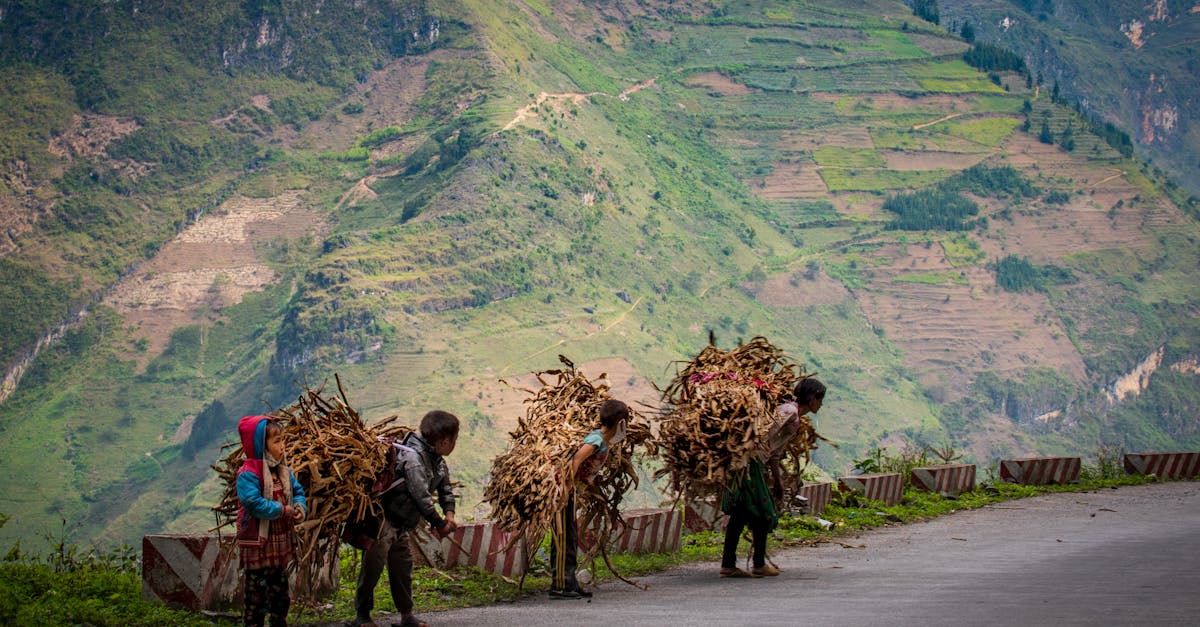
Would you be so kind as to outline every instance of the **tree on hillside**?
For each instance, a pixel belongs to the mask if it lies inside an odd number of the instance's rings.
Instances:
[[[913,11],[915,15],[925,20],[934,24],[938,24],[940,20],[939,10],[937,0],[914,0],[913,5]]]
[[[1041,130],[1038,137],[1039,141],[1046,144],[1054,144],[1054,136],[1050,129],[1047,121],[1043,119]]]
[[[960,35],[964,40],[968,42],[973,43],[975,39],[975,33],[973,28],[970,22],[964,22],[961,28]]]
[[[897,218],[888,223],[885,228],[892,230],[939,230],[954,231],[967,230],[973,227],[975,221],[966,219],[978,214],[980,208],[975,202],[956,192],[939,189],[928,189],[910,193],[896,195],[885,200],[882,208],[897,214]]]

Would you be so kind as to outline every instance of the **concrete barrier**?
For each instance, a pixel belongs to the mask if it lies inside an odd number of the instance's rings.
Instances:
[[[962,493],[974,490],[975,486],[976,467],[972,464],[945,464],[913,468],[911,474],[911,482],[914,487],[946,496],[956,496]]]
[[[512,577],[519,576],[526,570],[524,538],[502,551],[516,533],[503,532],[490,520],[460,523],[452,537],[455,542],[448,539],[437,539],[425,525],[409,535],[415,564],[443,568],[458,566],[475,566],[492,573]]]
[[[1153,475],[1162,478],[1180,479],[1185,478],[1194,478],[1200,475],[1200,452],[1151,452],[1147,453],[1129,453],[1124,456],[1124,469],[1129,474]]]
[[[831,501],[833,484],[832,482],[824,482],[822,483],[813,483],[804,485],[798,490],[798,495],[808,498],[808,514],[812,516],[820,516]]]
[[[1025,485],[1066,484],[1078,482],[1081,468],[1081,461],[1079,457],[1032,457],[1018,459],[1004,460],[1000,462],[1000,477],[1003,481]]]
[[[452,536],[458,545],[446,540],[441,541],[445,555],[445,562],[446,567],[461,566],[475,566],[489,572],[509,577],[520,576],[525,570],[525,543],[522,537],[506,550],[501,551],[518,532],[503,532],[491,520],[461,524]]]
[[[702,500],[690,500],[685,502],[683,513],[683,525],[691,534],[706,531],[724,532],[728,517],[720,509],[720,497],[710,497]]]
[[[240,609],[243,602],[244,588],[235,536],[230,535],[199,534],[195,535],[147,535],[142,538],[142,597],[147,600],[160,600],[171,607],[193,611],[225,612]],[[292,597],[318,599],[330,596],[338,587],[337,554],[331,553],[334,558],[322,564],[310,560],[310,567],[298,576],[294,574],[289,580]]]
[[[855,475],[839,478],[839,486],[844,490],[855,491],[868,499],[882,501],[889,506],[899,504],[903,495],[903,476],[899,473],[877,473],[873,474]]]
[[[609,545],[611,551],[625,553],[661,553],[678,551],[681,546],[681,536],[684,516],[683,512],[673,509],[640,509],[623,512],[622,517],[627,525]]]

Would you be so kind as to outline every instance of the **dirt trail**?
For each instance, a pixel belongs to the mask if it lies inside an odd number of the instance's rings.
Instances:
[[[919,130],[963,115],[961,112],[947,115],[932,121],[925,123],[914,125],[911,130]]]
[[[1101,180],[1094,184],[1092,188],[1097,188],[1106,183],[1120,177],[1124,176],[1126,173],[1126,171],[1115,168],[1111,168],[1116,171],[1116,173]]]
[[[350,204],[355,203],[364,198],[373,199],[378,195],[369,186],[380,178],[389,178],[399,174],[400,170],[393,170],[391,171],[367,175],[358,181],[340,197],[335,206],[333,211],[337,211]]]
[[[513,119],[504,125],[498,132],[506,131],[534,116],[537,109],[548,100],[557,101],[569,100],[576,105],[593,96],[613,97],[605,92],[591,92],[587,93],[573,92],[558,93],[540,92],[533,102],[517,110]],[[639,83],[620,92],[616,97],[622,101],[627,101],[629,95],[655,84],[657,77]]]

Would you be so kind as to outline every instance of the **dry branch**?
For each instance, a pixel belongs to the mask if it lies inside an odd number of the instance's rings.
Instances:
[[[575,490],[580,534],[599,539],[579,562],[588,565],[598,551],[607,559],[605,540],[624,527],[619,508],[624,495],[638,484],[637,470],[632,460],[635,447],[646,447],[650,441],[649,424],[631,408],[626,440],[611,447],[607,462],[590,485],[576,484],[570,476],[571,460],[587,434],[597,428],[600,406],[611,397],[605,373],[592,382],[576,369],[571,361],[559,355],[566,368],[535,373],[541,389],[522,389],[530,394],[526,414],[511,435],[509,450],[492,460],[491,479],[482,498],[492,506],[491,517],[502,530],[516,533],[510,546],[523,536],[528,550],[536,546],[551,527],[556,514],[566,507],[571,490]]]
[[[322,397],[322,388],[308,389],[292,405],[268,414],[283,427],[286,461],[305,490],[308,509],[306,520],[296,525],[298,562],[327,560],[323,552],[337,550],[339,534],[345,522],[362,519],[366,514],[382,515],[382,510],[371,491],[387,462],[388,446],[385,440],[402,438],[411,428],[395,424],[396,415],[367,427],[356,410],[351,407],[335,374],[339,395]],[[213,508],[218,514],[218,528],[235,523],[238,507],[236,475],[246,457],[240,445],[228,445],[232,450],[213,467],[226,485],[220,504]]]
[[[719,494],[730,478],[746,469],[752,457],[762,457],[767,434],[777,421],[776,411],[780,401],[789,395],[798,381],[812,375],[803,373],[803,368],[762,337],[756,338],[728,352],[709,344],[692,361],[680,362],[676,375],[663,391],[663,398],[669,409],[660,419],[657,443],[664,466],[658,473],[670,475],[672,488],[681,496],[692,498]],[[799,435],[788,444],[784,468],[797,478],[820,438],[808,418],[803,417]]]

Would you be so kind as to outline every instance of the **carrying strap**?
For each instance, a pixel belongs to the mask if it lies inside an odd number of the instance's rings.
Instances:
[[[393,441],[390,456],[394,461],[390,466],[392,469],[392,481],[378,493],[383,494],[402,484],[406,483],[407,479],[405,468],[408,461],[414,455],[418,455],[416,450],[399,442]]]

